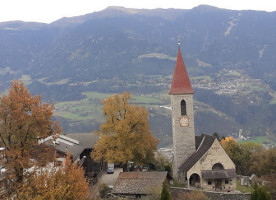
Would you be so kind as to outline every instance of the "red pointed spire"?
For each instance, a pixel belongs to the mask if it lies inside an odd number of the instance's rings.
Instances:
[[[180,46],[179,48],[176,63],[174,72],[171,86],[169,94],[171,95],[182,94],[193,94],[194,92],[191,85],[187,72],[183,59],[180,49]]]

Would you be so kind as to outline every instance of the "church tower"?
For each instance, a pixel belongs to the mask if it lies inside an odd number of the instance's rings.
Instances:
[[[194,123],[193,96],[194,92],[191,85],[181,53],[179,45],[177,58],[175,68],[171,85],[170,91],[172,111],[172,124],[173,146],[174,153],[173,168],[173,174],[174,178],[178,179],[178,170],[181,165],[195,152],[195,142]]]

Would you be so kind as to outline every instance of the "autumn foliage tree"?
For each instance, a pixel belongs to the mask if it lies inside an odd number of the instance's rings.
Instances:
[[[276,174],[276,148],[272,148],[270,149],[269,149],[257,152],[253,154],[252,154],[251,158],[252,160],[252,164],[250,168],[253,172],[254,171],[257,176],[267,175]]]
[[[12,185],[23,181],[23,169],[31,168],[35,163],[30,160],[34,157],[36,161],[46,163],[48,158],[54,158],[48,155],[50,149],[45,145],[38,145],[38,139],[48,137],[46,136],[58,134],[62,131],[57,122],[51,120],[52,118],[54,106],[42,102],[40,96],[32,96],[22,82],[18,81],[13,81],[8,93],[8,94],[0,98],[0,145],[5,147],[5,167],[8,171],[9,177],[9,189],[12,190]]]
[[[50,170],[38,170],[31,174],[25,182],[20,187],[17,192],[17,199],[24,200],[30,200],[28,199],[37,200],[48,200],[52,199],[59,200],[82,200],[86,199],[88,190],[88,183],[84,176],[83,168],[77,165],[77,163],[71,163],[70,156],[71,155],[67,155],[64,166],[59,168],[54,168]]]
[[[101,160],[103,157],[106,162],[121,163],[125,164],[128,161],[133,161],[138,164],[143,164],[149,162],[154,156],[154,152],[157,147],[158,141],[151,132],[148,122],[148,118],[149,114],[144,107],[140,107],[137,105],[130,105],[128,101],[131,96],[129,93],[125,92],[120,95],[116,94],[112,97],[103,100],[103,114],[106,120],[100,127],[100,130],[96,132],[100,135],[100,139],[98,140],[92,153],[92,157],[96,160]]]
[[[257,159],[261,152],[264,152],[262,145],[255,143],[251,142],[241,143],[237,143],[234,139],[230,137],[226,137],[225,140],[221,140],[221,143],[226,152],[235,164],[236,165],[236,169],[238,174],[247,175],[251,175],[252,173],[257,174],[257,170],[253,168],[254,164],[254,163],[258,162],[257,167],[260,163],[260,160]]]
[[[232,145],[236,145],[237,143],[234,139],[233,137],[226,137],[226,138],[221,140],[220,142],[223,148],[225,149],[229,146]]]
[[[276,193],[276,148],[272,148],[270,149],[265,149],[265,150],[253,153],[251,156],[252,163],[250,167],[250,171],[257,175],[260,179],[260,180],[265,182],[265,185],[268,190],[272,193]]]

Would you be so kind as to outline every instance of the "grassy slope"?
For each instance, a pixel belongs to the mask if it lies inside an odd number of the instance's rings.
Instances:
[[[274,144],[276,145],[276,142],[273,141],[267,138],[269,137],[266,136],[258,136],[254,137],[254,139],[250,140],[243,141],[245,140],[239,141],[239,143],[242,143],[253,142],[256,143],[263,144],[267,143]]]
[[[76,120],[96,119],[98,121],[102,121],[103,117],[101,113],[102,104],[101,101],[106,98],[110,96],[112,96],[112,94],[103,93],[95,92],[86,92],[82,94],[86,96],[86,98],[79,101],[70,101],[60,102],[55,105],[56,109],[54,115],[69,119]],[[131,104],[137,104],[141,106],[145,106],[146,108],[155,107],[161,105],[168,104],[169,100],[169,96],[167,94],[167,99],[165,94],[161,93],[162,94],[152,94],[148,95],[138,96],[133,95],[130,101]]]

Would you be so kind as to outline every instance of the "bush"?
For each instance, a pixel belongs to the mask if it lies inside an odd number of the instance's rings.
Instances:
[[[102,184],[99,189],[100,197],[103,198],[107,197],[108,193],[109,193],[109,189],[107,185],[106,184]]]
[[[271,194],[267,191],[267,189],[263,186],[261,187],[257,185],[259,184],[254,184],[252,193],[251,194],[251,200],[272,200]]]

